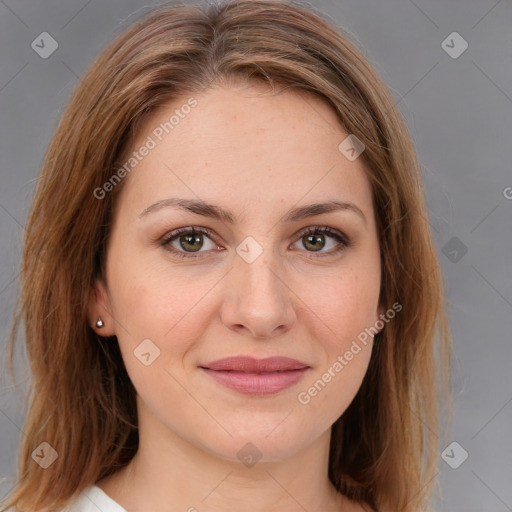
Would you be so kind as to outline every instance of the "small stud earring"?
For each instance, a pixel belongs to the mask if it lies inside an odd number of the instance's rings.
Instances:
[[[104,325],[103,321],[102,321],[101,317],[99,317],[96,323],[96,327],[98,328],[102,328]]]

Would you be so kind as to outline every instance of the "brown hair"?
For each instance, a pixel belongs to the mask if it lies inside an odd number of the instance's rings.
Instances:
[[[376,337],[369,367],[357,396],[332,428],[328,477],[339,491],[382,512],[420,510],[427,506],[437,471],[440,397],[451,403],[449,384],[450,338],[445,311],[442,278],[425,206],[421,172],[412,141],[387,87],[350,38],[323,15],[299,3],[274,0],[244,0],[206,5],[165,4],[130,27],[105,49],[78,83],[48,148],[27,223],[20,277],[21,296],[8,345],[11,379],[16,333],[24,321],[26,350],[32,376],[16,486],[0,508],[16,505],[20,510],[45,512],[65,505],[80,491],[126,465],[138,449],[135,390],[127,375],[115,336],[106,344],[87,323],[87,302],[95,278],[102,276],[112,208],[122,183],[99,201],[92,192],[109,180],[136,127],[157,108],[179,96],[192,94],[233,77],[309,91],[323,98],[335,110],[345,131],[365,143],[363,158],[372,187],[383,268],[380,303],[388,308],[397,301],[403,308]],[[30,454],[44,441],[58,452],[58,457],[47,470],[35,463]]]

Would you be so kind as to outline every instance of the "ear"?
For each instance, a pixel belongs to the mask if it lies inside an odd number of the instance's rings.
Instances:
[[[115,335],[114,320],[111,312],[112,310],[106,287],[102,280],[97,279],[90,290],[88,304],[88,318],[89,324],[96,333],[101,336],[111,336]],[[97,322],[100,317],[104,325],[101,327],[97,327]]]

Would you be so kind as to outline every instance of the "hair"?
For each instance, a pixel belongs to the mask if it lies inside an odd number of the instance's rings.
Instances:
[[[380,304],[389,307],[397,302],[403,308],[376,336],[367,373],[353,401],[332,427],[328,477],[339,492],[380,512],[425,510],[429,505],[437,472],[442,404],[446,402],[451,413],[450,369],[451,341],[445,309],[444,285],[426,210],[421,170],[412,140],[387,86],[357,47],[353,36],[336,26],[329,17],[302,3],[273,0],[241,0],[204,4],[169,3],[152,9],[120,34],[95,60],[75,88],[45,155],[26,226],[20,277],[20,293],[8,345],[9,368],[12,380],[15,342],[22,321],[31,378],[25,405],[26,415],[19,452],[18,478],[0,510],[15,505],[18,510],[45,512],[65,506],[85,488],[127,465],[138,449],[135,391],[124,366],[116,337],[99,337],[88,323],[87,306],[94,280],[104,278],[106,248],[115,201],[124,182],[99,201],[92,192],[110,179],[138,126],[157,109],[184,95],[196,94],[216,84],[229,85],[233,79],[313,93],[334,109],[345,132],[355,135],[366,147],[361,157],[371,185],[382,263]],[[33,461],[32,452],[44,441],[58,452],[58,458],[45,470]]]

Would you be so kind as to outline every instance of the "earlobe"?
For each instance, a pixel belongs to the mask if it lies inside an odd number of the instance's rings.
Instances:
[[[113,318],[110,312],[111,309],[106,287],[102,281],[98,279],[90,289],[88,307],[88,322],[92,329],[100,336],[113,336],[115,333]]]

